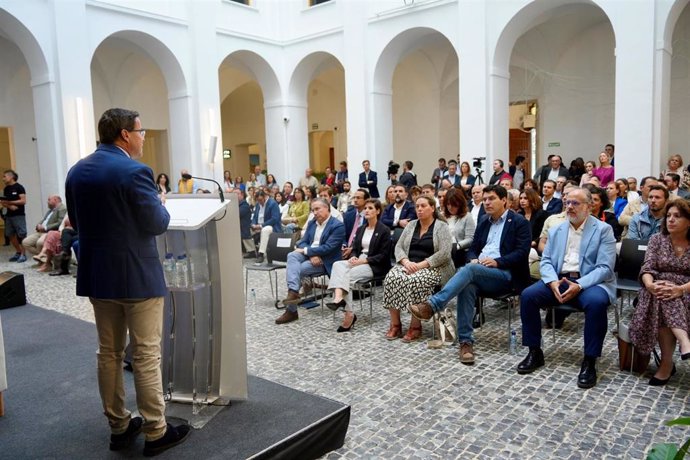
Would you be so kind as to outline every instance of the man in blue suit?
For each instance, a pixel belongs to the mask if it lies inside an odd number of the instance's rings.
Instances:
[[[529,282],[529,269],[528,260],[531,244],[530,224],[525,218],[507,208],[507,191],[499,185],[485,186],[483,193],[483,203],[487,216],[478,223],[472,245],[467,253],[470,263],[460,268],[440,292],[432,296],[428,301],[410,307],[411,314],[420,319],[429,320],[435,312],[441,311],[457,295],[457,334],[460,347],[459,357],[462,364],[471,365],[475,363],[472,319],[478,295],[502,295],[512,290],[521,291]]]
[[[67,176],[65,187],[69,217],[73,228],[79,232],[80,249],[76,291],[78,296],[88,296],[93,306],[98,336],[98,379],[103,408],[111,429],[110,450],[127,449],[141,430],[146,436],[144,455],[155,455],[185,440],[192,428],[188,425],[173,426],[166,423],[160,364],[164,298],[167,290],[154,236],[166,232],[170,217],[157,193],[152,171],[149,167],[135,160],[142,157],[145,132],[137,112],[123,109],[108,109],[98,122],[100,144],[96,151],[73,166]],[[133,418],[125,406],[122,366],[128,328],[133,352],[133,368],[138,410],[142,417]]]
[[[394,203],[389,204],[385,209],[381,218],[381,222],[386,225],[392,230],[399,228],[404,228],[411,220],[415,220],[417,217],[415,207],[415,205],[407,200],[408,194],[406,188],[402,185],[396,185],[394,189]]]
[[[358,186],[363,188],[367,188],[371,197],[374,198],[379,198],[380,196],[377,186],[377,172],[370,170],[370,164],[369,160],[364,160],[362,164],[364,171],[359,174]]]
[[[330,275],[333,263],[342,259],[340,250],[345,238],[345,232],[344,225],[330,215],[330,205],[326,199],[316,197],[310,205],[315,218],[308,224],[303,238],[299,240],[294,251],[288,254],[286,274],[288,289],[288,297],[282,301],[287,310],[280,317],[275,320],[276,324],[284,324],[298,319],[297,306],[301,299],[299,293],[302,277],[326,274]]]
[[[259,265],[263,264],[267,246],[270,235],[274,231],[278,233],[282,231],[281,222],[281,214],[278,204],[262,190],[257,190],[254,195],[256,203],[252,220],[252,230],[253,234],[260,234],[259,244],[259,248],[255,265]]]
[[[546,180],[542,186],[543,198],[542,197],[543,203],[542,207],[544,211],[549,215],[554,215],[562,212],[563,203],[561,199],[555,196],[556,186],[556,182],[551,180]]]
[[[522,338],[523,345],[529,347],[529,354],[517,367],[518,374],[529,374],[544,365],[544,356],[541,347],[541,328],[540,307],[568,304],[584,309],[585,317],[584,340],[584,355],[577,383],[580,388],[590,388],[596,385],[597,379],[595,364],[601,353],[607,330],[607,307],[616,300],[614,268],[616,256],[616,242],[611,226],[590,215],[592,198],[590,190],[577,188],[568,192],[566,203],[567,221],[550,230],[540,264],[541,280],[523,291],[521,298]]]

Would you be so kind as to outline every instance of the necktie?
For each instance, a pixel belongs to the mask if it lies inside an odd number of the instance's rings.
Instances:
[[[362,217],[358,214],[355,221],[351,234],[348,240],[348,247],[351,247],[357,231],[360,225]]]

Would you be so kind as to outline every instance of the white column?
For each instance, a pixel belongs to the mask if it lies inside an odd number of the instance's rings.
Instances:
[[[672,52],[670,44],[660,41],[656,45],[654,64],[654,98],[653,139],[651,163],[651,175],[657,176],[665,166],[665,162],[669,154],[670,99],[671,71]]]
[[[654,2],[621,2],[625,4],[614,3],[609,13],[616,34],[615,139],[615,161],[616,177],[642,177],[648,175],[658,167],[658,162],[653,162],[653,130],[655,122],[655,105],[660,104],[655,99],[655,67]],[[649,18],[645,21],[634,21],[633,18]]]
[[[192,135],[192,130],[197,129],[192,123],[190,118],[192,101],[190,96],[185,93],[175,95],[169,95],[169,136],[170,170],[169,176],[175,189],[179,176],[180,169],[187,169],[195,175],[203,175],[201,167],[202,162],[200,148],[192,148]]]
[[[288,155],[290,148],[287,142],[288,138],[289,121],[284,120],[289,117],[289,112],[285,106],[279,101],[268,102],[264,105],[265,115],[265,132],[267,163],[267,170],[270,171],[280,172],[280,182],[289,181],[296,185],[295,179],[301,176],[294,174],[298,171],[289,171],[291,161]]]
[[[489,108],[490,132],[488,140],[488,148],[486,152],[487,159],[484,165],[484,178],[488,183],[488,178],[493,174],[492,165],[494,160],[499,159],[503,160],[505,165],[504,169],[508,170],[509,144],[509,82],[510,76],[508,71],[504,69],[492,68],[489,78]]]
[[[347,130],[346,135],[349,176],[351,182],[356,182],[357,176],[362,170],[361,162],[373,154],[367,148],[368,125],[367,120],[371,119],[367,111],[367,91],[366,84],[367,80],[366,39],[366,21],[364,15],[366,11],[359,2],[345,2],[343,6],[344,10],[343,18],[344,26],[343,39],[348,45],[344,47],[345,88],[346,100],[346,118]],[[343,144],[344,139],[340,139],[338,143]],[[339,129],[338,137],[343,130]]]
[[[393,126],[392,91],[375,90],[372,94],[373,104],[373,121],[374,131],[373,136],[374,142],[373,155],[370,155],[371,169],[377,171],[379,180],[379,190],[383,195],[383,191],[389,184],[386,173],[389,161],[393,159]]]
[[[286,176],[296,185],[300,178],[304,176],[305,169],[309,167],[310,161],[310,155],[308,139],[308,121],[307,104],[304,100],[303,102],[291,102],[283,107],[283,116],[280,118],[283,123],[283,127],[285,139],[285,151],[286,163],[284,171],[286,171]],[[268,119],[266,123],[268,127]]]

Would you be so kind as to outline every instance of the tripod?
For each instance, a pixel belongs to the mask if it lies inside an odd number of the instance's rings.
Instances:
[[[484,182],[482,176],[482,174],[485,172],[479,167],[475,167],[475,185],[480,185],[484,184]]]

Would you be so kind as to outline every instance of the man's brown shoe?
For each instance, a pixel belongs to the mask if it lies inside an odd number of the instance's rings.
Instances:
[[[461,343],[460,346],[459,357],[462,364],[467,365],[473,365],[475,362],[475,356],[473,350],[473,345],[469,343]]]
[[[298,314],[295,310],[295,312],[288,311],[286,310],[282,315],[275,320],[276,325],[277,324],[283,324],[298,320]]]
[[[292,305],[297,304],[299,303],[301,299],[298,292],[292,290],[288,290],[288,296],[281,302],[285,305]]]
[[[411,305],[409,309],[412,315],[416,318],[424,321],[428,321],[434,314],[433,308],[429,302],[423,302],[419,304]]]

